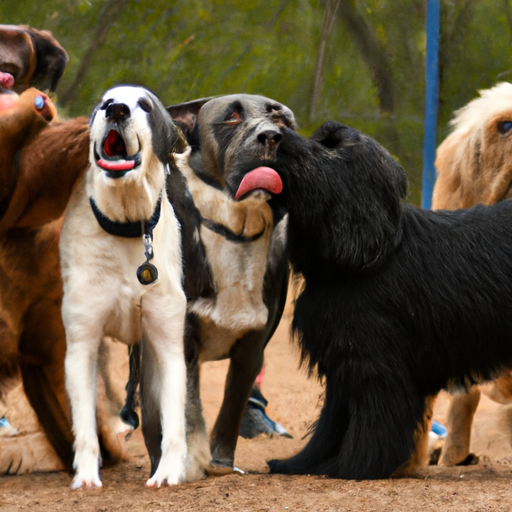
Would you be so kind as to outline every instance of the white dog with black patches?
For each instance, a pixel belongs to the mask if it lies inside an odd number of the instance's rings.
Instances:
[[[90,118],[90,165],[85,175],[77,184],[67,209],[61,239],[61,261],[64,286],[63,314],[67,343],[65,366],[67,392],[70,398],[75,439],[75,474],[71,487],[75,489],[102,487],[99,475],[100,451],[96,428],[95,409],[99,345],[103,336],[112,336],[130,345],[142,340],[141,397],[143,431],[151,462],[151,476],[146,485],[152,487],[176,484],[185,480],[187,448],[185,418],[186,374],[183,343],[186,300],[182,285],[182,268],[179,225],[165,190],[169,154],[181,139],[178,130],[157,98],[141,87],[121,86],[107,91]]]

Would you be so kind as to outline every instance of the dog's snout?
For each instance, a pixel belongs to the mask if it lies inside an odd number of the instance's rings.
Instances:
[[[108,120],[117,122],[121,122],[127,120],[130,116],[130,109],[126,104],[122,103],[111,103],[107,106],[105,115]]]
[[[257,139],[261,144],[265,145],[274,146],[278,144],[282,139],[282,135],[279,131],[275,130],[266,130],[257,135]]]

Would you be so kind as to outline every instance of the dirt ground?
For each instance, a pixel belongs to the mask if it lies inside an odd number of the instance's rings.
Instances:
[[[0,477],[0,512],[12,512],[21,510],[40,511],[106,512],[115,511],[294,511],[391,511],[395,512],[424,511],[512,511],[512,495],[510,488],[512,477],[512,406],[500,406],[483,397],[475,419],[472,450],[481,457],[477,466],[452,468],[426,467],[414,478],[372,481],[341,481],[312,476],[292,476],[268,475],[266,459],[293,455],[305,442],[303,436],[320,411],[322,388],[316,380],[307,378],[304,371],[298,369],[298,352],[289,340],[290,313],[288,312],[266,351],[266,372],[262,390],[269,400],[268,414],[288,429],[294,439],[262,437],[254,440],[239,439],[235,463],[245,474],[232,474],[154,491],[144,487],[149,474],[149,463],[140,431],[136,431],[127,443],[131,459],[116,466],[101,469],[103,488],[95,491],[73,491],[69,489],[71,474],[67,472],[41,473]],[[202,377],[202,395],[208,421],[211,426],[221,401],[226,362],[205,364]],[[444,422],[448,397],[441,396],[436,406],[435,418]],[[113,352],[122,365],[126,365],[124,346],[117,346]],[[22,420],[15,415],[9,419],[27,432]]]

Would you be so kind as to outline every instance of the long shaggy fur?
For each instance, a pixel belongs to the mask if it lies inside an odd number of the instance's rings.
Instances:
[[[480,91],[480,95],[457,112],[451,123],[452,131],[438,149],[436,163],[438,175],[433,194],[433,209],[453,209],[472,206],[478,203],[491,204],[507,199],[512,196],[512,166],[510,161],[512,152],[512,83],[501,83],[490,89]],[[499,403],[509,403],[512,398],[512,372],[506,371],[491,383],[472,388],[468,393],[458,393],[453,396],[448,415],[448,436],[444,445],[440,461],[442,465],[464,464],[475,459],[469,452],[472,421],[482,392]]]
[[[325,475],[338,478],[361,479],[388,478],[404,467],[412,457],[418,436],[425,433],[424,416],[428,399],[445,386],[466,386],[492,377],[512,363],[512,315],[512,203],[505,202],[491,207],[478,206],[462,212],[425,212],[403,202],[407,187],[406,175],[397,162],[375,141],[346,126],[331,121],[309,141],[285,127],[281,132],[283,137],[276,159],[263,164],[274,167],[283,179],[284,189],[281,198],[289,212],[288,251],[294,270],[304,275],[305,287],[297,301],[293,322],[304,356],[326,382],[325,402],[314,433],[306,447],[292,459],[269,462],[272,472]]]
[[[512,167],[509,162],[512,149],[512,130],[505,123],[512,120],[512,84],[503,82],[490,89],[480,91],[480,96],[456,112],[454,118],[451,122],[452,131],[439,147],[435,164],[438,174],[433,196],[433,204],[436,209],[453,209],[469,207],[480,203],[488,205],[512,196],[510,185],[512,180]]]

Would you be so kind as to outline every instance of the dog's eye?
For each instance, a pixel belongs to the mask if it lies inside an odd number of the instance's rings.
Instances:
[[[279,112],[282,110],[282,106],[278,104],[268,104],[267,107],[267,111],[268,113],[277,112],[281,113]]]
[[[105,101],[100,108],[100,110],[106,110],[109,105],[114,101],[113,99],[109,99]]]
[[[224,124],[230,126],[234,126],[240,124],[242,121],[240,114],[237,112],[233,112],[224,120]]]
[[[498,129],[499,133],[504,134],[508,134],[512,128],[512,121],[511,121],[505,120],[507,121],[502,121],[498,123]]]
[[[140,98],[138,102],[139,106],[146,112],[151,112],[153,108],[153,106],[151,102],[148,98],[142,97],[144,98]]]

